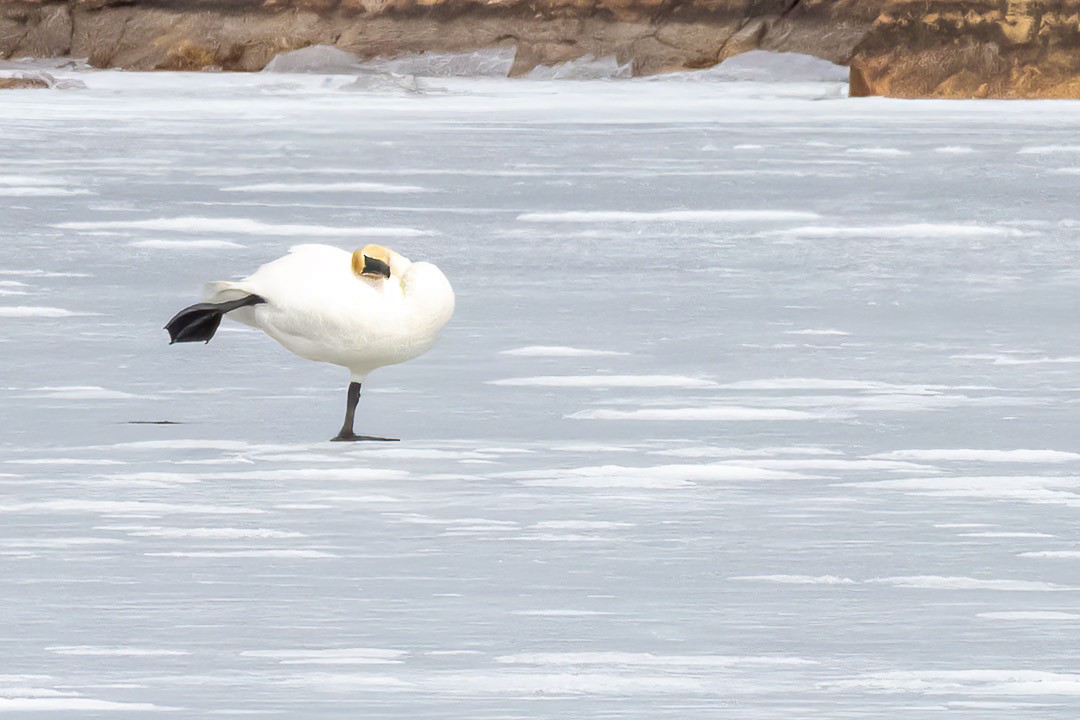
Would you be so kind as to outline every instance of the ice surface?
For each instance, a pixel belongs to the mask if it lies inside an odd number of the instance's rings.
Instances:
[[[1076,175],[1054,172],[1076,166],[1077,103],[847,101],[842,82],[709,82],[708,70],[665,79],[556,81],[442,77],[443,93],[353,87],[356,76],[391,78],[362,64],[344,75],[97,72],[69,69],[60,60],[42,67],[87,89],[4,94],[0,188],[47,189],[0,197],[0,290],[0,326],[0,716],[206,718],[246,714],[278,718],[637,718],[652,720],[897,718],[1076,720],[1080,485]],[[334,445],[348,376],[293,357],[257,332],[226,323],[210,345],[169,346],[162,325],[210,279],[242,276],[300,242],[355,248],[376,241],[443,267],[458,292],[458,314],[426,357],[372,374],[360,405],[359,430],[404,438],[399,444]]]

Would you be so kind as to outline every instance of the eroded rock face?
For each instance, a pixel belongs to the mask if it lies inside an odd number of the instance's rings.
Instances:
[[[331,45],[364,58],[422,52],[460,52],[515,45],[518,51],[511,74],[524,75],[538,65],[553,65],[587,56],[614,56],[619,64],[630,64],[634,75],[708,67],[732,55],[757,48],[810,54],[843,64],[880,12],[885,0],[172,0],[0,0],[0,57],[88,56],[94,66],[136,69],[197,69],[260,70],[278,53],[318,44]]]
[[[851,63],[851,94],[902,97],[973,98],[1080,98],[1080,0],[938,0],[918,2],[911,0],[895,0],[889,3],[865,38],[857,45]]]

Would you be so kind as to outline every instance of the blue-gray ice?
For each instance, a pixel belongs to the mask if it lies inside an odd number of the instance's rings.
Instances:
[[[721,82],[707,73],[660,80],[420,79],[403,75],[150,74],[57,71],[87,88],[4,92],[0,118],[0,714],[75,717],[466,718],[804,719],[817,718],[1075,718],[1080,700],[1080,444],[1080,291],[1078,103],[849,101],[840,82]],[[209,280],[241,276],[303,241],[353,249],[374,241],[438,264],[455,283],[459,310],[439,345],[422,359],[374,373],[361,403],[357,431],[405,438],[399,445],[330,445],[345,406],[346,372],[296,359],[260,333],[228,324],[209,345],[168,346],[162,324]]]

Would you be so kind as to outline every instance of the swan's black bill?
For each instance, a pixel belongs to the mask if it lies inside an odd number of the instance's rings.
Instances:
[[[391,275],[391,270],[389,264],[379,259],[364,255],[363,258],[363,266],[361,274],[366,276],[381,277],[387,280]]]
[[[165,327],[170,336],[170,344],[201,341],[208,343],[216,332],[225,313],[244,307],[265,303],[265,299],[260,296],[252,294],[238,300],[220,303],[200,303],[187,307],[176,314]]]

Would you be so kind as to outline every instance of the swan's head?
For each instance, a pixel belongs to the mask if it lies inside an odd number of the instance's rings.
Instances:
[[[362,277],[377,279],[390,279],[392,258],[390,250],[382,246],[372,244],[354,252],[352,256],[352,269],[355,274]]]

